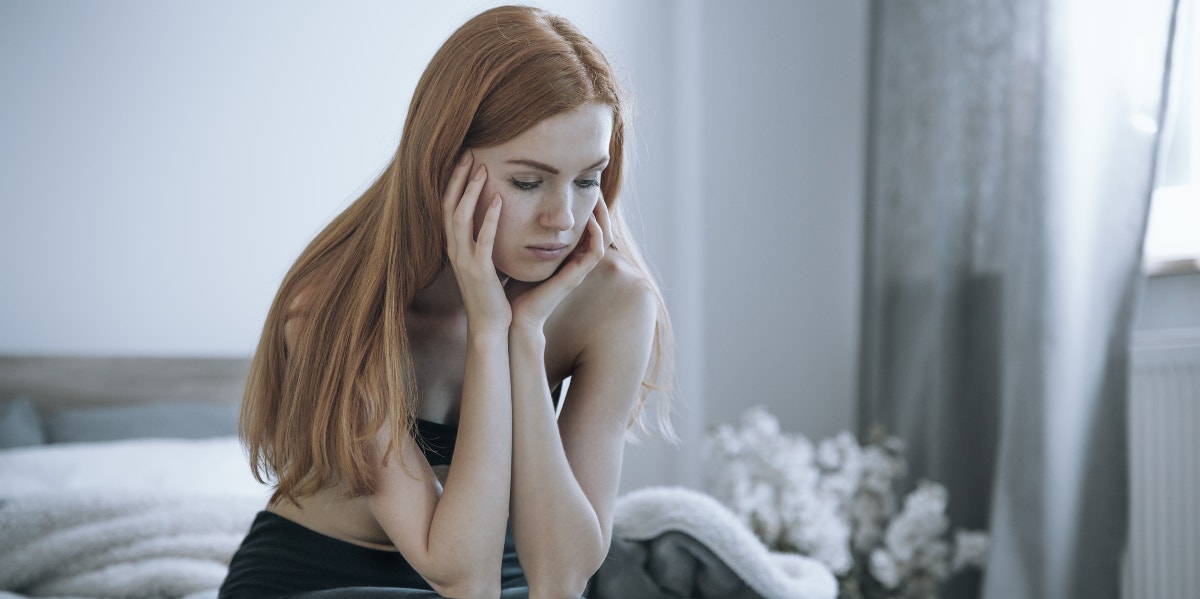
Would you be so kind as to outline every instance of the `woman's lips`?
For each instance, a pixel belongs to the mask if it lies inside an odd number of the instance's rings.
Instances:
[[[564,256],[569,246],[566,244],[554,243],[552,244],[539,244],[526,246],[526,248],[532,255],[536,259],[548,261],[556,260]]]

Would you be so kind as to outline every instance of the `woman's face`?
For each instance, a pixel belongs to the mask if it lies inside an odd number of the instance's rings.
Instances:
[[[496,269],[519,281],[534,282],[549,278],[580,241],[596,203],[601,200],[600,175],[609,161],[608,149],[612,131],[612,108],[598,103],[589,103],[567,112],[545,119],[509,142],[486,148],[473,149],[474,163],[486,165],[488,175],[477,205],[474,227],[477,235],[491,199],[499,193],[502,203],[493,253]]]

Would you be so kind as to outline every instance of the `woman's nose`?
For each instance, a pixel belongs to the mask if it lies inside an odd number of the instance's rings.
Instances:
[[[566,231],[572,229],[574,225],[574,218],[570,209],[570,191],[561,191],[545,195],[540,218],[540,224],[547,228],[559,231]]]

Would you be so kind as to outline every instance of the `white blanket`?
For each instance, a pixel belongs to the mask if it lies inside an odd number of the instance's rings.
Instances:
[[[22,597],[214,599],[230,559],[270,492],[251,478],[245,457],[235,437],[201,441],[147,440],[0,451],[0,599]],[[682,532],[704,545],[758,594],[767,599],[833,599],[837,582],[823,565],[801,556],[770,553],[726,508],[705,494],[681,488],[650,488],[619,497],[614,515],[614,535],[636,542],[672,532]]]
[[[0,588],[34,597],[179,598],[197,599],[215,597],[231,557],[263,503],[255,497],[209,498],[158,496],[131,496],[126,494],[101,496],[30,496],[0,504]]]
[[[0,599],[26,597],[215,598],[230,559],[258,511],[264,507],[271,491],[251,477],[247,458],[236,437],[195,440],[153,439],[37,446],[0,451]]]

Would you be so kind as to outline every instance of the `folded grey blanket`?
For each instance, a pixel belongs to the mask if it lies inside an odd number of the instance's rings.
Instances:
[[[599,599],[835,599],[837,592],[836,579],[824,564],[803,556],[770,552],[727,508],[708,495],[681,487],[659,487],[639,490],[622,496],[618,501],[614,515],[614,538],[608,559],[591,581],[588,598]]]

